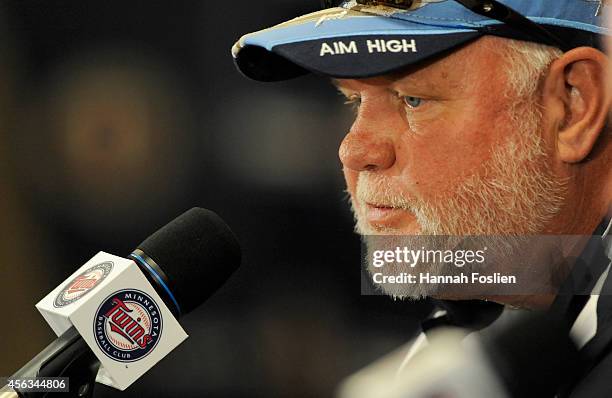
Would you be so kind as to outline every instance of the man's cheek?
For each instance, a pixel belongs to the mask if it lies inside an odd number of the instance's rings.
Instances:
[[[449,163],[449,158],[455,156],[454,150],[443,140],[437,138],[435,141],[425,142],[422,140],[413,140],[410,142],[403,142],[402,151],[398,153],[396,164],[401,173],[399,179],[403,185],[401,190],[415,193],[413,194],[429,196],[435,193],[439,193],[447,185],[448,181],[457,168],[463,166],[457,162]]]
[[[424,156],[412,159],[402,174],[401,180],[404,182],[404,192],[408,192],[420,199],[426,201],[437,199],[453,197],[459,184],[460,186],[465,179],[472,175],[477,174],[479,165],[461,163],[461,159],[454,159],[452,154],[448,153],[443,156],[439,154],[433,154],[429,157]]]

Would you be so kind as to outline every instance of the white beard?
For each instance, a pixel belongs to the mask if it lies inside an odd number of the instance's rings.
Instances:
[[[458,241],[457,236],[483,235],[482,245],[494,246],[499,255],[511,256],[521,249],[522,235],[538,234],[561,209],[565,194],[565,182],[554,175],[547,163],[547,157],[539,131],[541,117],[533,103],[529,110],[520,112],[513,108],[514,131],[509,131],[508,140],[493,151],[492,156],[477,173],[469,177],[459,185],[451,196],[431,203],[411,196],[409,200],[384,177],[372,172],[364,171],[359,175],[355,197],[351,198],[356,221],[356,229],[363,237],[369,260],[373,250],[381,250],[380,239],[374,246],[370,235],[386,235],[385,247],[405,246],[416,238],[402,241],[401,231],[390,228],[383,229],[371,226],[356,209],[364,209],[367,202],[402,208],[414,214],[420,227],[420,242],[426,242],[426,235],[448,235],[446,239],[430,236],[430,248],[446,250],[454,248]],[[437,293],[437,286],[429,284],[385,284],[381,286],[385,293],[398,298],[422,298]],[[478,270],[477,266],[466,266],[460,269],[441,264],[420,264],[421,268],[425,266],[431,275],[450,275],[456,271],[468,273]],[[411,271],[403,264],[395,264],[387,269],[393,275]],[[490,238],[490,236],[507,236],[503,240]],[[374,270],[368,261],[368,270],[371,275]],[[479,245],[473,237],[469,245]]]

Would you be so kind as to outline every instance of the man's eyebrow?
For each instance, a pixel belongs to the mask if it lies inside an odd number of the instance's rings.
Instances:
[[[346,96],[348,96],[349,95],[346,88],[342,87],[342,83],[340,79],[335,78],[331,78],[330,80],[333,86],[335,87],[339,94]]]
[[[428,84],[427,80],[420,76],[416,76],[413,74],[408,75],[398,76],[392,80],[394,80],[392,84],[394,87],[399,85],[403,86],[422,87]]]

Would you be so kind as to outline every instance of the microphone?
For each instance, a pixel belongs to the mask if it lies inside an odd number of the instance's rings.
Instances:
[[[380,398],[424,398],[437,397],[474,398],[553,397],[558,390],[570,381],[580,365],[580,358],[576,347],[569,334],[569,328],[565,319],[549,313],[524,313],[500,330],[479,336],[475,333],[468,335],[467,330],[456,328],[440,328],[427,336],[429,344],[414,356],[410,362],[400,370],[399,364],[405,350],[393,353],[348,378],[340,388],[339,398],[358,398],[376,396]]]
[[[12,376],[10,380],[27,378],[69,376],[69,392],[80,397],[92,396],[95,374],[103,382],[121,390],[126,388],[184,340],[187,336],[175,319],[195,309],[216,291],[240,265],[241,251],[236,237],[222,219],[212,211],[200,208],[193,208],[178,217],[143,241],[129,256],[129,260],[100,252],[74,274],[36,305],[59,337]],[[23,392],[21,396],[38,396]]]
[[[133,259],[162,297],[170,296],[171,308],[176,308],[179,316],[190,312],[201,304],[228,280],[241,263],[241,250],[237,239],[225,222],[215,213],[206,209],[194,208],[184,213],[145,239],[129,257]]]

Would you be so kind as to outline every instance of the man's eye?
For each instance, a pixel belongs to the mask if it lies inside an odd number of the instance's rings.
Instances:
[[[416,108],[422,105],[423,99],[418,97],[408,96],[404,96],[403,99],[406,105],[410,107],[411,108]]]

